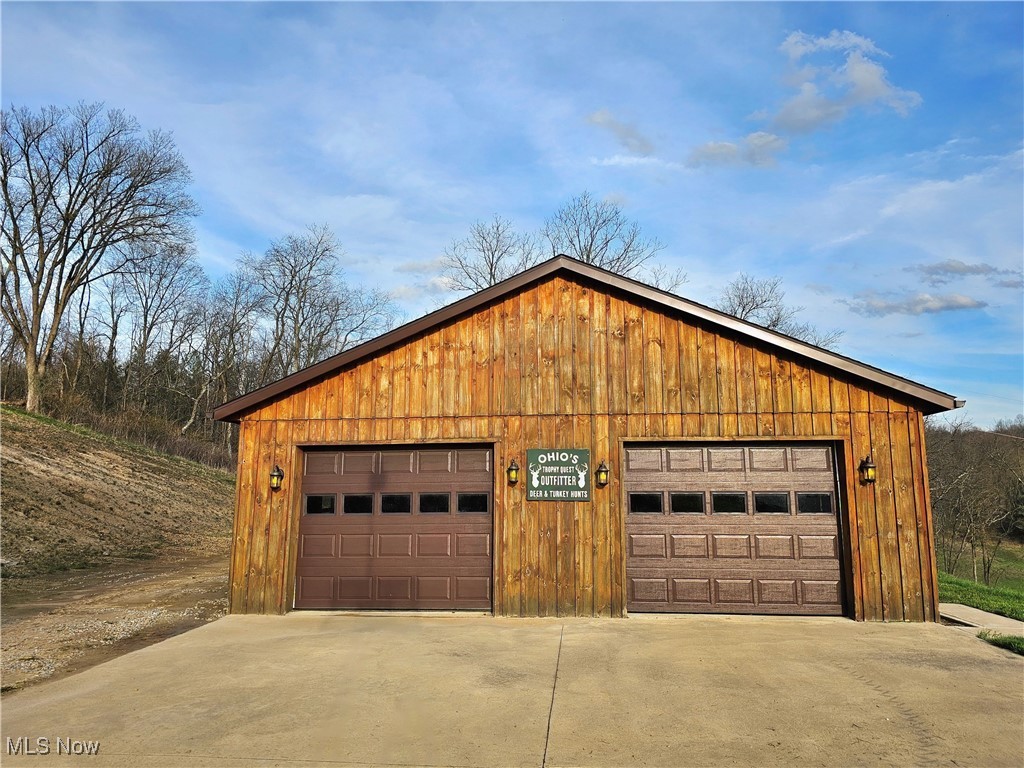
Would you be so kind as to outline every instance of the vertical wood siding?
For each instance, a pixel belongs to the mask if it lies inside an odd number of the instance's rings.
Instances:
[[[282,613],[291,607],[300,496],[302,445],[476,441],[495,446],[494,611],[503,615],[622,615],[626,603],[621,449],[624,439],[826,439],[836,446],[840,469],[848,601],[853,617],[865,620],[936,620],[937,589],[921,415],[909,401],[772,349],[581,281],[555,276],[271,402],[242,418],[230,600],[231,612]],[[524,484],[508,487],[502,471],[513,457],[523,466],[526,447],[590,448],[593,462],[607,461],[613,481],[604,489],[593,488],[591,503],[524,502]],[[878,483],[869,487],[858,483],[857,464],[870,452],[878,466]],[[286,472],[284,489],[271,494],[267,479],[275,463]]]

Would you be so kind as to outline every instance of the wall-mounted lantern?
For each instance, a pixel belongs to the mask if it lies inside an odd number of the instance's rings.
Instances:
[[[281,488],[284,477],[284,472],[276,463],[274,468],[270,474],[270,488],[275,491],[279,490]]]
[[[506,471],[507,478],[509,485],[516,485],[519,480],[519,474],[520,468],[513,457]]]
[[[875,484],[877,468],[869,453],[860,463],[858,469],[862,484]]]
[[[598,487],[603,487],[608,484],[610,476],[610,471],[604,460],[602,460],[596,470],[595,475],[596,483]]]

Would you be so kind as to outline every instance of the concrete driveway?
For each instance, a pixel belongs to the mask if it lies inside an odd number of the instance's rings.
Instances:
[[[685,616],[620,620],[528,620],[467,616],[366,616],[296,612],[284,617],[232,616],[70,677],[2,697],[3,766],[486,766],[927,765],[1020,766],[1024,761],[1024,659],[977,640],[971,633],[941,625],[859,624],[847,620]],[[58,755],[58,750],[87,751],[89,742],[99,742],[98,756]]]

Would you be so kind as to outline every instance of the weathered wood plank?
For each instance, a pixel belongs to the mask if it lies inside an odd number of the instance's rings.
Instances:
[[[627,352],[626,347],[625,310],[623,302],[616,297],[609,297],[608,329],[608,370],[609,392],[609,412],[615,414],[627,412],[626,361]]]
[[[521,506],[523,521],[522,558],[523,573],[522,586],[522,611],[525,616],[551,615],[541,613],[541,576],[539,572],[543,537],[543,531],[541,520],[540,502],[528,502],[524,500]],[[523,416],[522,427],[524,454],[527,446],[539,446],[541,441],[540,428],[540,419],[535,416]],[[525,480],[529,483],[529,468],[524,459],[523,466]]]
[[[249,549],[253,516],[253,501],[255,494],[254,482],[258,460],[258,440],[259,422],[246,420],[239,424],[239,444],[236,485],[236,499],[229,578],[229,612],[240,613],[245,611],[247,588]]]
[[[539,317],[539,387],[538,414],[553,414],[558,412],[559,408],[558,404],[559,392],[557,380],[557,368],[559,352],[556,337],[556,290],[554,281],[550,280],[537,287]]]
[[[699,370],[700,396],[701,434],[707,436],[716,436],[720,434],[720,427],[719,416],[720,412],[719,393],[720,388],[715,334],[701,328],[697,335],[697,354]]]
[[[591,380],[592,392],[592,411],[596,414],[606,414],[609,410],[609,378],[611,374],[608,355],[609,335],[609,300],[606,295],[597,291],[591,291],[591,352],[593,364],[593,372]]]
[[[600,488],[595,487],[593,496],[594,536],[593,550],[594,554],[593,573],[594,597],[594,615],[611,616],[612,586],[611,562],[621,554],[612,550],[610,527],[610,506],[611,496],[608,487]],[[594,438],[592,458],[599,464],[603,460],[611,466],[612,447],[609,440],[609,417],[603,414],[595,416],[593,420]]]
[[[504,409],[502,413],[510,416],[519,414],[523,412],[524,373],[522,368],[523,362],[523,348],[526,335],[523,324],[524,308],[521,295],[517,294],[505,302],[506,311],[505,324],[505,369],[506,373]]]
[[[591,290],[586,286],[574,285],[573,302],[574,317],[572,366],[574,373],[574,386],[572,392],[562,394],[571,404],[571,412],[575,414],[589,414],[593,412],[593,389],[594,371],[592,361],[593,356],[592,351],[593,335],[591,329]]]
[[[594,503],[576,503],[571,506],[574,520],[575,566],[575,615],[594,616]],[[578,447],[591,447],[591,461],[587,471],[591,484],[591,499],[596,500],[596,489],[593,479],[598,460],[594,455],[594,418],[588,413],[574,417],[574,445]]]
[[[849,502],[856,505],[857,523],[857,537],[861,554],[863,613],[865,620],[883,620],[884,616],[879,555],[879,545],[876,520],[874,486],[861,484],[857,478],[857,467],[861,459],[872,451],[870,416],[862,411],[852,414],[852,440],[853,452],[847,466],[848,476],[852,479],[854,498]]]
[[[914,485],[917,512],[918,548],[921,567],[921,582],[926,621],[939,621],[938,605],[939,599],[937,576],[937,568],[931,506],[928,482],[924,418],[920,412],[911,412],[911,421],[909,428],[914,469],[916,481]]]
[[[555,575],[557,616],[576,616],[576,605],[575,600],[577,569],[575,531],[574,516],[575,504],[570,502],[559,502],[552,505],[554,509],[554,530],[556,571]],[[574,417],[560,414],[554,420],[554,448],[574,448]]]
[[[555,369],[557,396],[557,413],[572,414],[577,397],[574,365],[576,340],[575,338],[576,312],[574,291],[575,283],[560,279],[555,282]]]
[[[643,309],[632,302],[625,302],[624,309],[626,395],[626,413],[631,414],[645,414],[644,369],[644,359],[645,351],[643,327]]]
[[[894,496],[897,544],[898,545],[903,619],[910,621],[923,621],[925,613],[923,592],[921,582],[921,566],[917,544],[918,535],[916,506],[914,489],[915,479],[912,465],[909,421],[907,412],[895,412],[890,414],[889,428],[892,460],[892,477]]]
[[[889,432],[889,418],[888,413],[871,413],[871,431],[872,455],[877,468],[877,479],[874,485],[875,511],[882,592],[883,619],[889,621],[903,621],[903,611],[899,545],[897,539],[892,460]]]

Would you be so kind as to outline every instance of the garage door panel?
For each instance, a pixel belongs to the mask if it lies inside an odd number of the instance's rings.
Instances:
[[[490,533],[473,533],[471,534],[456,534],[455,539],[455,545],[456,555],[461,558],[470,557],[486,557],[490,555]]]
[[[838,580],[832,581],[815,581],[806,580],[802,581],[803,602],[807,604],[829,605],[839,601],[840,585]]]
[[[373,534],[337,534],[340,541],[340,557],[356,557],[363,558],[370,557],[373,552]]]
[[[411,576],[388,576],[386,577],[377,577],[376,581],[377,589],[377,598],[383,601],[399,600],[404,601],[411,601],[413,593],[412,589],[413,579]]]
[[[448,448],[311,451],[306,460],[302,493],[332,495],[338,500],[335,505],[313,505],[300,516],[295,606],[300,608],[487,609],[491,606],[493,474],[491,449],[472,447]],[[361,499],[360,514],[346,514],[346,499]],[[328,474],[332,463],[340,467],[337,476]],[[474,502],[464,507],[465,498]]]
[[[377,552],[379,557],[404,557],[408,558],[413,556],[413,534],[377,534]]]
[[[421,576],[416,579],[417,598],[424,600],[438,600],[449,601],[451,598],[451,578],[447,576]]]
[[[417,547],[417,552],[419,557],[451,557],[451,534],[447,533],[422,533],[416,535]]]
[[[300,536],[300,556],[307,558],[334,558],[336,555],[336,549],[337,537],[332,534],[308,534]]]
[[[455,579],[455,596],[457,600],[466,601],[489,602],[491,590],[491,581],[489,577],[475,576],[457,576]]]
[[[373,593],[373,581],[372,577],[366,576],[342,576],[337,578],[339,583],[338,595],[339,599],[344,600],[348,599],[353,600],[371,600]]]
[[[625,470],[624,485],[627,500],[644,499],[626,513],[628,607],[629,611],[751,613],[811,615],[841,615],[843,606],[838,513],[826,514],[838,499],[831,446],[791,443],[764,445],[704,445],[626,446],[626,452],[643,471]],[[737,496],[737,504],[721,505],[717,514],[713,512],[715,494]]]
[[[676,558],[707,558],[709,553],[708,543],[708,539],[707,535],[703,534],[696,535],[692,534],[675,534],[671,536],[672,556]]]
[[[673,584],[673,603],[695,603],[707,606],[711,605],[711,580],[706,578],[677,578],[672,580]]]
[[[798,604],[798,588],[797,581],[793,579],[774,580],[764,579],[759,579],[757,583],[758,589],[758,601],[763,604],[794,605]]]
[[[726,534],[722,535],[713,535],[712,538],[714,556],[718,558],[750,558],[750,537],[747,535]]]
[[[832,535],[830,536],[799,536],[799,549],[801,558],[810,559],[835,559],[838,554],[838,545],[837,536]]]
[[[334,594],[334,585],[335,579],[331,576],[310,576],[306,577],[299,577],[297,585],[297,590],[304,600],[321,601],[329,601],[333,600]]]
[[[660,534],[631,534],[629,537],[629,553],[634,557],[652,557],[665,558],[667,554],[666,535]]]
[[[796,548],[793,535],[755,535],[755,551],[758,559],[785,559],[792,560],[796,558]]]
[[[714,586],[716,601],[720,604],[737,604],[754,605],[753,579],[714,579]]]
[[[668,580],[664,578],[630,578],[630,585],[631,596],[633,601],[641,603],[666,603],[668,599]]]

